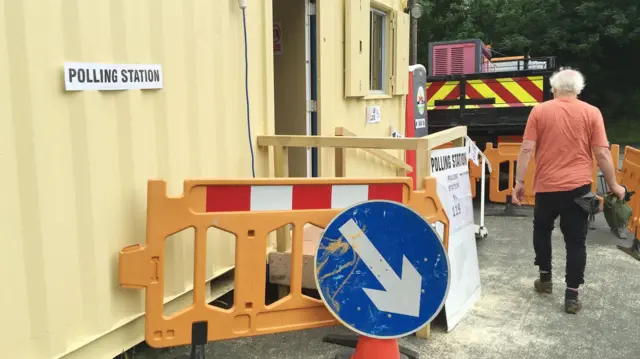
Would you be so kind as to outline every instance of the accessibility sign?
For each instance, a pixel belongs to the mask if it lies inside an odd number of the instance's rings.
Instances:
[[[382,200],[375,200],[357,204],[346,209],[334,218],[325,229],[318,245],[315,258],[315,270],[316,284],[321,297],[332,314],[347,327],[357,333],[371,338],[386,339],[398,338],[414,333],[429,323],[442,309],[448,292],[450,280],[448,257],[439,236],[428,222],[416,212],[400,203]]]

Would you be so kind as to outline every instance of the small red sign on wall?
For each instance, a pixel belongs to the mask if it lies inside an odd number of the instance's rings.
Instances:
[[[282,38],[282,29],[281,24],[278,22],[273,24],[273,45],[274,55],[279,55],[283,53]]]

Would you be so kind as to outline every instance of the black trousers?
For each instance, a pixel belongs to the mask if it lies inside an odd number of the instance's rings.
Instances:
[[[570,191],[536,193],[535,199],[533,241],[535,256],[534,264],[538,266],[541,271],[552,271],[552,250],[551,237],[555,220],[560,216],[560,228],[564,237],[566,252],[566,258],[565,281],[568,288],[577,288],[584,283],[584,274],[587,256],[586,251],[586,239],[588,231],[588,214],[573,199],[586,194],[591,190],[591,184],[587,184]]]

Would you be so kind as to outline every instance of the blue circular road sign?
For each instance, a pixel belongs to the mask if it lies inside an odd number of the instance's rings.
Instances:
[[[335,317],[347,327],[359,334],[374,338],[385,339],[398,338],[414,333],[431,321],[442,308],[448,292],[450,280],[448,257],[441,240],[430,224],[415,211],[397,202],[377,200],[360,203],[346,209],[335,217],[324,230],[316,252],[315,261],[316,284],[322,299]]]

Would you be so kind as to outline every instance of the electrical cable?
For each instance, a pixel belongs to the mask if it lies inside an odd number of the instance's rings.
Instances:
[[[244,7],[242,9],[244,36],[245,65],[245,87],[246,109],[248,136],[249,145],[251,157],[251,163],[252,175],[255,179],[255,160],[253,148],[252,144],[251,127],[250,109],[249,92],[249,85],[248,80],[249,76],[248,67],[248,53],[247,34],[246,15],[246,11]]]

